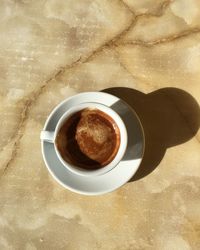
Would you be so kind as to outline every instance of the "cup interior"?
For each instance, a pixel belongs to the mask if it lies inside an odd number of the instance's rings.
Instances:
[[[87,102],[89,103],[83,103],[73,107],[66,111],[60,119],[56,127],[55,134],[55,139],[54,144],[57,155],[59,159],[63,164],[64,166],[73,172],[77,174],[90,176],[95,175],[100,175],[105,173],[109,171],[113,168],[120,162],[124,155],[126,150],[127,144],[127,131],[124,123],[120,116],[113,110],[109,107],[99,103],[91,103]],[[113,160],[106,165],[101,167],[102,168],[88,170],[76,165],[69,159],[67,160],[63,158],[56,143],[56,140],[59,132],[62,127],[63,124],[75,114],[86,109],[95,109],[99,110],[103,112],[108,116],[112,118],[116,124],[119,130],[120,137],[120,141],[119,145],[118,150]]]

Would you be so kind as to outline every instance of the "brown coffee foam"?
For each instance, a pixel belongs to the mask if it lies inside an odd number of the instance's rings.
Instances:
[[[56,141],[57,147],[65,161],[69,161],[75,165],[85,168],[91,169],[94,168],[100,168],[108,164],[113,160],[117,153],[119,148],[120,142],[120,132],[118,127],[116,123],[110,116],[103,112],[97,109],[85,109],[79,112],[78,112],[73,115],[64,123],[59,132]]]

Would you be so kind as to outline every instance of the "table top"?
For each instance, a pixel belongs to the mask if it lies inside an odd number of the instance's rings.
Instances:
[[[200,135],[198,131],[200,123],[200,45],[200,2],[196,0],[165,1],[150,0],[88,1],[55,1],[20,1],[14,2],[3,0],[0,4],[0,59],[0,125],[0,249],[52,249],[83,250],[87,249],[154,250],[180,250],[200,249]],[[146,148],[143,161],[138,171],[131,181],[119,189],[106,195],[90,197],[75,194],[63,188],[49,174],[42,159],[39,134],[50,111],[62,100],[80,92],[102,90],[115,95],[126,101],[137,113],[144,127],[146,142]]]

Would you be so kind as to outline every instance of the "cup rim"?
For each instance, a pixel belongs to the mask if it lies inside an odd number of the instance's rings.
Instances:
[[[108,172],[118,165],[118,164],[122,159],[126,151],[128,140],[127,130],[124,122],[118,113],[108,106],[105,105],[100,103],[92,102],[84,102],[69,109],[62,115],[57,124],[55,130],[54,143],[54,147],[57,155],[62,164],[72,172],[83,176],[89,176],[100,175],[104,174]],[[73,114],[85,108],[96,108],[102,111],[110,116],[116,123],[119,129],[120,133],[120,144],[117,153],[114,158],[110,163],[103,167],[99,169],[93,170],[86,170],[64,160],[61,155],[59,151],[55,142],[57,134],[58,134],[60,128],[65,120]]]

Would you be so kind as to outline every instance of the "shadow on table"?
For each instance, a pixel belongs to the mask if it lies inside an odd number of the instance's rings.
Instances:
[[[167,148],[183,143],[192,138],[197,133],[200,123],[200,110],[197,102],[189,93],[177,88],[165,88],[146,94],[130,88],[118,87],[116,88],[103,89],[103,92],[112,94],[120,98],[126,102],[135,110],[139,117],[143,126],[145,135],[145,150],[143,159],[139,169],[130,181],[134,181],[142,178],[151,173],[158,165],[162,159]]]

